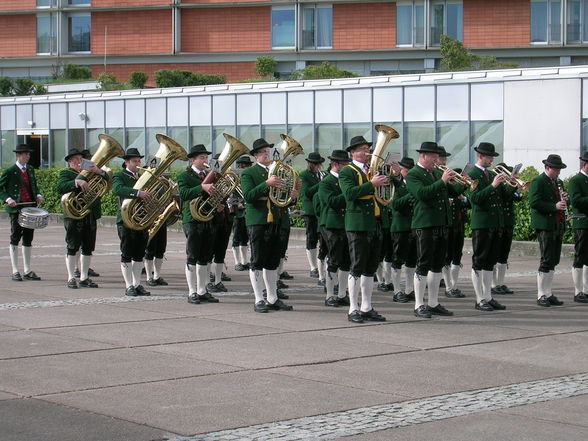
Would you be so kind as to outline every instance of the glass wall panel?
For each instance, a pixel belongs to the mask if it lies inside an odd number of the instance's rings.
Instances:
[[[328,6],[324,7],[320,6],[322,7],[317,7],[316,11],[317,17],[316,40],[318,48],[328,48],[332,47],[332,6]]]
[[[187,153],[189,152],[188,141],[189,132],[187,127],[168,127],[168,136],[170,137],[183,146]],[[170,170],[175,170],[179,171],[185,168],[187,163],[184,161],[176,160],[171,164]]]
[[[81,151],[81,150],[85,149],[85,129],[72,129],[68,130],[69,137],[69,141],[68,148],[75,148]]]
[[[386,152],[390,152],[404,156],[404,149],[403,145],[404,141],[404,135],[403,124],[399,121],[378,121],[378,123],[386,125],[392,128],[398,132],[399,138],[391,140],[386,149]],[[370,132],[365,138],[372,141],[375,143],[377,134],[372,126],[371,134]],[[370,138],[366,137],[370,135]]]
[[[146,146],[146,150],[145,154],[148,156],[156,153],[160,146],[156,138],[156,134],[165,134],[166,132],[165,127],[148,127],[146,130],[146,137],[145,142]],[[189,148],[186,148],[186,151],[189,151]]]
[[[278,124],[276,125],[263,125],[261,128],[261,137],[265,139],[268,143],[272,144],[277,144],[281,142],[280,134],[286,133],[286,126]],[[296,137],[295,139],[300,142]]]
[[[271,24],[272,28],[271,35],[272,47],[274,48],[295,47],[295,33],[296,29],[295,22],[295,10],[294,6],[278,6],[272,7],[271,14]]]
[[[68,16],[68,52],[90,52],[91,19],[90,14],[77,14]]]
[[[344,105],[343,122],[370,122],[371,120],[372,101],[371,96],[371,89],[349,89],[343,91]]]
[[[286,120],[286,93],[265,93],[261,95],[262,109],[262,124],[285,124]]]
[[[461,41],[463,40],[463,5],[461,1],[448,1],[446,8],[446,20],[445,33],[453,39]]]
[[[484,121],[493,120],[503,120],[503,83],[491,83],[489,84],[472,84],[470,89],[471,97],[471,119],[474,120]]]
[[[125,139],[124,128],[107,128],[106,130],[106,134],[110,136],[119,142],[124,149],[126,149]]]
[[[298,141],[304,149],[305,155],[314,150],[313,135],[313,128],[312,124],[299,124],[289,126],[289,135]]]
[[[466,120],[465,122],[437,122],[437,141],[439,145],[444,146],[447,152],[451,153],[451,155],[448,159],[448,166],[452,168],[463,168],[469,161],[470,150],[469,141],[469,124]]]
[[[433,121],[435,117],[434,113],[435,107],[434,108],[435,91],[434,86],[422,86],[418,87],[405,87],[404,104],[404,117],[405,121]]]
[[[316,143],[320,154],[325,157],[331,153],[333,149],[342,147],[342,129],[341,124],[316,124]]]
[[[68,105],[68,124],[70,129],[79,128],[85,128],[85,102],[69,102]]]
[[[225,146],[226,140],[222,133],[228,133],[229,135],[236,136],[235,130],[234,126],[230,126],[220,127],[213,127],[213,141],[211,146],[213,154],[220,153]]]
[[[167,125],[166,110],[166,100],[162,98],[158,99],[147,99],[145,103],[145,109],[146,127],[162,127]]]
[[[588,119],[584,119],[582,123],[582,152],[588,151]]]
[[[211,109],[212,97],[210,96],[199,96],[195,97],[191,97],[189,102],[190,110],[190,126],[207,126],[211,125],[212,121]]]
[[[87,129],[86,134],[86,147],[93,155],[100,144],[99,135],[104,133],[104,128],[98,128],[96,129]]]
[[[116,100],[112,101],[106,101],[105,103],[106,109],[105,111],[106,115],[106,127],[115,128],[119,128],[124,127],[124,101],[120,100]]]
[[[403,113],[403,91],[401,87],[394,88],[374,88],[373,95],[373,118],[374,122],[385,121],[401,121]]]
[[[248,126],[242,125],[244,126],[237,126],[237,134],[238,134],[237,138],[242,142],[251,150],[253,142],[260,137],[260,125],[254,125]]]
[[[37,128],[49,128],[49,104],[37,104],[33,106],[33,118],[35,122]]]
[[[67,127],[66,123],[67,119],[67,109],[65,103],[57,103],[53,104],[50,104],[50,120],[51,128],[58,129]]]
[[[145,123],[145,101],[141,99],[135,99],[131,100],[125,100],[125,127],[144,127]]]
[[[581,22],[582,14],[582,0],[568,0],[568,7],[567,34],[567,39],[569,43],[580,43],[582,38],[581,34],[582,26]]]
[[[167,118],[169,126],[188,126],[188,98],[179,97],[177,98],[168,98],[167,103]]]
[[[198,144],[204,144],[209,150],[211,147],[211,132],[210,127],[207,126],[203,127],[190,127],[190,146]],[[189,151],[189,147],[187,147],[187,151]]]
[[[237,96],[237,125],[255,125],[260,123],[260,94],[242,94]]]
[[[452,121],[467,120],[469,112],[469,96],[468,85],[441,85],[437,87],[437,120],[446,121]]]
[[[471,125],[472,133],[472,139],[471,146],[477,146],[481,142],[490,142],[494,144],[497,152],[501,157],[503,156],[504,136],[504,126],[503,121],[472,121]]]
[[[64,158],[67,153],[66,136],[66,130],[51,130],[52,161],[52,167],[64,167],[65,165]]]
[[[314,114],[314,109],[313,92],[293,92],[288,94],[288,124],[304,124],[313,122]]]
[[[141,154],[145,155],[146,151],[145,144],[145,129],[142,127],[135,127],[131,128],[127,128],[125,133],[126,135],[126,147],[128,148],[132,147],[138,149]]]
[[[103,101],[87,101],[86,106],[87,128],[104,128],[104,112],[105,106]]]
[[[351,138],[355,136],[362,136],[368,141],[372,140],[372,128],[369,124],[361,123],[345,123],[343,127],[343,141],[342,145],[338,144],[331,146],[331,150],[336,149],[345,149],[350,143]]]
[[[15,155],[13,152],[16,146],[16,132],[13,130],[3,130],[0,133],[0,143],[2,158],[2,167],[4,168],[11,165],[15,162]]]
[[[16,105],[17,123],[17,128],[23,129],[24,128],[28,128],[32,127],[27,123],[32,120],[32,105],[27,104],[25,105]]]
[[[420,148],[422,142],[435,140],[435,130],[432,122],[407,122],[404,127],[404,134],[407,156],[411,157],[415,160],[415,164],[418,160],[418,153],[415,151]]]
[[[551,0],[550,3],[549,31],[549,37],[550,43],[560,43],[562,34],[561,29],[561,1],[555,1]]]
[[[396,43],[398,46],[407,45],[412,45],[413,25],[413,7],[412,3],[406,4],[397,3],[396,20],[397,18],[396,28],[397,32],[395,37],[397,38]]]
[[[0,126],[2,130],[11,130],[16,128],[15,124],[16,106],[5,105],[7,106],[0,106]]]
[[[431,13],[431,45],[440,45],[440,37],[444,32],[444,4],[442,3],[432,4]]]
[[[220,95],[218,96],[213,96],[213,125],[218,126],[227,126],[235,124],[235,95]]]
[[[338,90],[333,91],[319,91],[315,92],[315,123],[337,123],[341,122],[342,116],[342,104],[341,95],[342,91]]]
[[[57,41],[56,37],[57,33],[56,18],[56,14],[37,14],[36,35],[36,50],[38,54],[52,54],[56,52],[57,48]]]
[[[547,42],[548,11],[547,1],[545,0],[540,1],[532,0],[530,5],[531,17],[531,42],[538,43]]]

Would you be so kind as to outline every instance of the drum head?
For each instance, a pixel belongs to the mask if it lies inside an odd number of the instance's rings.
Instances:
[[[45,210],[41,208],[35,207],[26,207],[20,210],[24,214],[34,216],[43,216],[48,214],[49,213]]]

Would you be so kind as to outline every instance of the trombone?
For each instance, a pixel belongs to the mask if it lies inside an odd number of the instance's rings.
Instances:
[[[492,170],[497,173],[503,175],[505,179],[505,183],[510,186],[515,188],[519,188],[521,192],[526,192],[530,186],[530,182],[524,181],[517,177],[506,168],[500,165],[496,165]]]
[[[454,171],[454,175],[451,177],[450,182],[461,185],[469,187],[470,191],[474,191],[477,187],[480,181],[472,179],[468,176],[464,174],[460,174]],[[442,172],[444,172],[449,168],[446,166],[438,163],[435,167]]]

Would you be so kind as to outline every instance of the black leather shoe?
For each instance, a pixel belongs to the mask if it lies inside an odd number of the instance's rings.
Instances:
[[[348,321],[355,323],[364,323],[364,321],[361,315],[358,310],[354,310],[352,313],[348,314]]]
[[[491,290],[491,294],[494,295],[504,295],[506,294],[502,288],[502,286],[498,285],[499,286],[492,287]]]
[[[279,275],[279,279],[286,280],[290,280],[294,278],[294,277],[289,274],[288,272],[284,271]]]
[[[193,304],[200,304],[201,302],[198,295],[195,293],[191,293],[193,294],[189,294],[187,298],[187,302]]]
[[[251,266],[250,263],[246,263],[245,265],[244,263],[245,270],[250,270]]]
[[[415,301],[415,295],[414,291],[409,292],[411,293],[406,294],[410,301]]]
[[[254,312],[261,313],[266,313],[269,311],[267,305],[265,301],[260,301],[254,304]]]
[[[403,292],[399,292],[399,293],[394,294],[392,299],[394,302],[403,303],[408,303],[410,300],[408,296]]]
[[[157,282],[153,279],[148,279],[146,282],[147,285],[150,286],[157,286]]]
[[[21,274],[18,272],[11,274],[11,280],[16,281],[23,281]]]
[[[456,292],[457,291],[453,289],[451,290],[446,290],[445,292],[445,296],[449,298],[460,298],[464,295],[462,295]]]
[[[556,306],[560,306],[564,304],[564,302],[559,300],[555,295],[550,295],[552,296],[547,297],[547,299],[551,305]]]
[[[139,295],[138,294],[133,286],[129,286],[131,287],[126,288],[125,293],[126,296],[130,296],[134,297]]]
[[[551,305],[551,304],[543,294],[537,301],[537,305],[544,307],[550,307]]]
[[[23,277],[24,280],[29,280],[38,281],[42,279],[38,276],[36,274],[34,271],[29,271],[29,272],[24,274]]]
[[[88,276],[91,277],[98,277],[101,275],[95,271],[91,268],[89,268],[88,271]]]
[[[75,278],[70,278],[72,279],[69,279],[66,285],[69,289],[78,289],[78,285]]]
[[[282,302],[283,301],[279,299],[273,304],[267,303],[267,305],[268,309],[273,310],[292,311],[293,307]]]
[[[214,285],[216,292],[228,292],[228,290],[222,282],[217,283],[219,284]]]
[[[278,299],[280,299],[284,300],[289,299],[289,295],[285,294],[282,290],[278,288],[277,291],[277,295]]]
[[[246,271],[246,270],[245,266],[241,264],[237,264],[236,266],[235,264],[234,270],[237,271]]]
[[[314,269],[310,271],[309,276],[309,277],[314,278],[318,278],[319,276],[318,269]]]
[[[394,291],[394,287],[393,283],[390,283],[386,285],[388,289],[388,291],[392,291],[392,292]]]
[[[494,309],[489,303],[487,300],[484,299],[480,302],[475,304],[475,309],[478,310],[489,312],[494,310]]]
[[[207,292],[203,295],[198,295],[198,299],[202,302],[215,303],[219,303],[219,299],[215,297],[214,297],[208,292]]]
[[[340,306],[338,302],[336,297],[331,296],[324,301],[325,306],[332,307],[338,307]]]
[[[453,312],[452,312],[448,310],[440,304],[438,304],[434,307],[428,307],[429,311],[432,315],[449,316],[453,316]]]
[[[505,285],[501,285],[500,287],[504,294],[506,294],[511,295],[509,294],[514,294],[514,291],[509,288]]]
[[[388,285],[384,283],[381,283],[377,285],[377,290],[383,292],[388,292],[389,290]]]
[[[349,306],[350,304],[349,297],[347,294],[345,297],[341,298],[337,297],[337,301],[340,306]]]
[[[507,307],[503,305],[498,302],[494,299],[493,298],[487,303],[495,310],[505,310],[506,308]]]
[[[289,288],[289,285],[288,285],[281,280],[278,279],[277,284],[277,288],[280,289],[285,289]]]
[[[81,274],[79,270],[80,269],[75,269],[73,274],[75,278],[80,278]]]
[[[381,322],[386,321],[386,318],[378,313],[377,312],[377,311],[372,308],[370,311],[366,312],[361,311],[360,314],[363,319],[364,320]]]
[[[588,295],[582,292],[574,296],[574,302],[583,303],[588,303]]]
[[[150,296],[151,294],[150,292],[145,289],[142,285],[137,285],[139,286],[135,287],[135,290],[139,296]]]
[[[232,279],[232,278],[228,276],[228,275],[223,272],[221,274],[221,281],[231,281]]]
[[[98,288],[98,284],[94,283],[91,279],[88,278],[88,279],[80,281],[79,283],[79,287],[82,288]]]
[[[419,318],[431,318],[432,315],[427,306],[423,305],[414,310],[414,315]]]

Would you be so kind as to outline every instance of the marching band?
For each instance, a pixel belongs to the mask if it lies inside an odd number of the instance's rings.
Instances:
[[[567,193],[558,175],[566,166],[559,155],[551,154],[543,161],[544,171],[529,184],[518,178],[518,171],[503,163],[491,168],[497,153],[494,145],[485,141],[474,147],[476,163],[456,171],[445,166],[449,153],[434,142],[422,142],[416,162],[407,156],[396,162],[388,160],[384,153],[389,142],[399,136],[393,128],[378,124],[376,145],[356,135],[344,149],[332,149],[326,171],[321,170],[325,158],[315,151],[306,156],[307,168],[299,174],[291,165],[291,157],[304,153],[301,145],[286,134],[277,146],[261,138],[254,141],[250,149],[227,133],[225,149],[209,164],[210,151],[202,144],[193,145],[188,151],[165,135],[156,135],[161,147],[147,166],[141,167],[142,154],[134,146],[124,151],[114,139],[100,134],[100,146],[90,161],[85,150],[70,149],[64,159],[69,167],[60,171],[55,191],[61,198],[64,215],[67,288],[99,288],[88,276],[96,274],[90,267],[102,197],[111,189],[119,200],[116,221],[121,253],[121,270],[127,296],[150,296],[141,283],[142,270],[146,272],[148,287],[169,284],[160,276],[167,243],[167,227],[174,217],[181,219],[186,239],[186,279],[189,304],[220,302],[212,293],[226,292],[225,257],[231,234],[235,271],[248,271],[254,298],[253,312],[293,311],[286,302],[283,265],[290,235],[290,209],[299,203],[304,220],[310,277],[318,278],[325,291],[325,307],[348,307],[347,318],[352,323],[387,320],[373,308],[372,297],[377,276],[379,291],[390,292],[393,302],[414,304],[414,315],[421,319],[454,314],[439,302],[440,286],[448,299],[466,297],[457,286],[461,268],[467,212],[471,207],[470,222],[473,249],[471,278],[475,297],[474,309],[486,312],[507,309],[494,296],[514,293],[504,283],[515,223],[514,206],[528,188],[532,228],[536,231],[541,254],[537,277],[537,305],[545,308],[564,304],[552,292],[555,267],[559,265],[564,232],[572,226],[575,248],[572,272],[575,302],[588,304],[588,151],[580,156],[580,171],[570,179]],[[10,216],[10,253],[12,281],[41,280],[30,266],[34,229],[46,226],[46,217],[25,209],[45,202],[38,188],[34,170],[28,163],[31,150],[26,144],[15,147],[16,164],[3,170],[0,179],[0,195]],[[175,183],[162,174],[176,159],[190,162]],[[123,169],[113,175],[104,164],[114,157],[123,158]],[[19,272],[17,248],[21,240],[24,272]],[[229,170],[234,161],[238,172]]]

